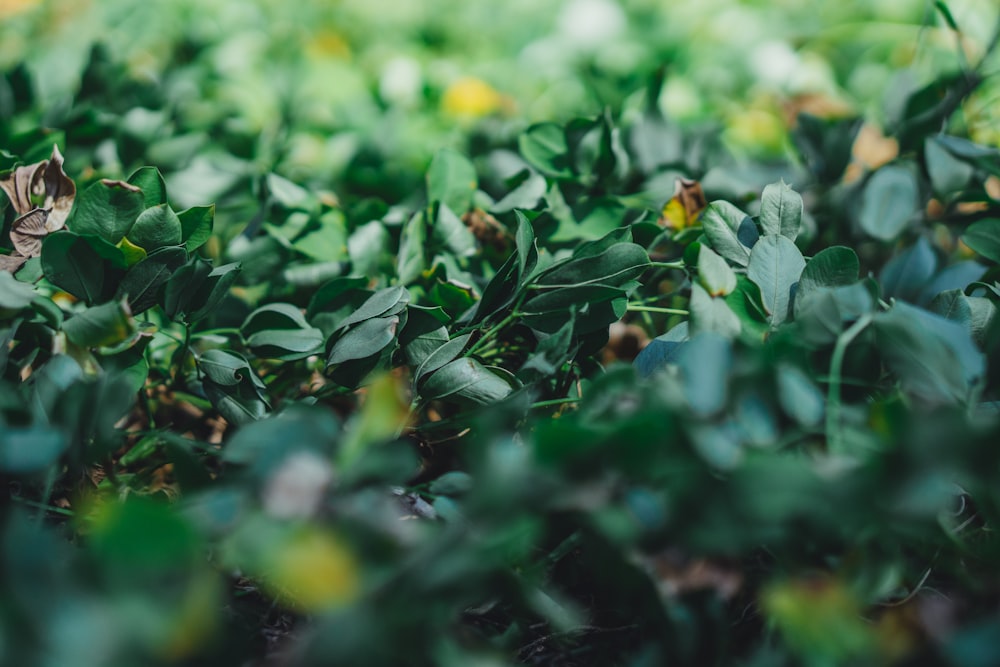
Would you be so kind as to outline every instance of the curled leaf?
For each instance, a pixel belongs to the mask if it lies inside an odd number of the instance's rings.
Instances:
[[[10,233],[11,241],[17,253],[25,257],[32,257],[39,256],[41,252],[42,240],[48,233],[46,222],[49,217],[49,210],[37,208],[16,219],[12,225]]]

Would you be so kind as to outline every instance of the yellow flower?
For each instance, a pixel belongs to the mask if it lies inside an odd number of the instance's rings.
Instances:
[[[502,96],[493,88],[482,80],[472,77],[463,77],[452,83],[446,90],[442,99],[442,108],[445,113],[455,116],[482,117],[497,111],[502,105]]]

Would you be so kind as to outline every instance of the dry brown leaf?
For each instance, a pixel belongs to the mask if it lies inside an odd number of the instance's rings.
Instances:
[[[504,226],[494,217],[481,209],[476,208],[464,214],[462,219],[466,226],[482,245],[491,247],[498,253],[506,253],[510,243],[510,239]]]
[[[13,273],[20,269],[27,260],[28,258],[16,253],[9,255],[0,255],[0,271],[5,271]]]
[[[27,258],[39,256],[41,251],[42,240],[48,233],[46,222],[49,216],[48,210],[37,208],[16,219],[11,226],[10,237],[16,251],[21,255]]]
[[[699,181],[681,178],[677,178],[675,182],[675,190],[671,199],[664,205],[658,222],[660,226],[678,231],[682,230],[695,223],[694,222],[708,204]]]
[[[41,207],[49,211],[46,228],[50,233],[63,228],[75,201],[76,191],[75,183],[65,173],[63,169],[64,159],[57,146],[53,146],[53,151],[49,160],[39,164],[45,164],[44,168],[37,171],[34,176],[37,182],[33,187],[37,189],[40,184],[44,200]]]

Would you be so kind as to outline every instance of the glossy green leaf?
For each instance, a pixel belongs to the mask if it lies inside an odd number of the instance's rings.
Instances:
[[[145,210],[140,214],[127,234],[128,240],[138,246],[150,252],[165,246],[179,246],[182,242],[182,227],[178,216],[165,203]]]
[[[139,169],[132,173],[127,180],[128,184],[138,187],[142,190],[144,203],[146,209],[167,203],[166,185],[162,175],[156,167],[147,166]]]
[[[176,214],[181,226],[181,237],[188,252],[192,252],[202,246],[210,237],[213,229],[215,212],[215,205],[208,206],[194,206]]]
[[[80,235],[90,234],[99,237],[113,245],[118,243],[129,232],[139,216],[145,210],[145,196],[142,190],[135,186],[120,181],[102,180],[92,185],[77,196],[73,209],[66,223],[68,229]]]

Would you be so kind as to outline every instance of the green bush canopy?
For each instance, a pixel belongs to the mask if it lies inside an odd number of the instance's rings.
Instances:
[[[0,2],[0,664],[33,667],[408,665],[816,666],[1000,665],[1000,317],[1000,120],[996,108],[1000,11],[989,2],[847,2],[819,8],[808,2],[707,2],[669,9],[654,1],[577,0],[541,9],[535,3],[259,2]]]

